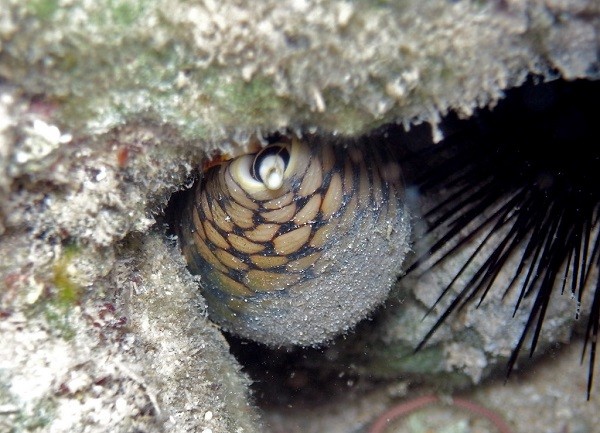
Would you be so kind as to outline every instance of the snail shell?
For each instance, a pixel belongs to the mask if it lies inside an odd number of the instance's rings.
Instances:
[[[207,301],[210,318],[232,333],[270,345],[313,345],[329,339],[353,326],[383,301],[398,275],[405,253],[408,249],[409,225],[402,198],[402,188],[399,164],[388,154],[352,146],[347,148],[298,139],[294,137],[271,145],[256,154],[244,155],[209,169],[197,183],[184,207],[179,227],[181,247],[191,272],[201,276],[201,290]]]

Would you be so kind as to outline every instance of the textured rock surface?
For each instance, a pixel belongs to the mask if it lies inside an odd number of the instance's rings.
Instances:
[[[578,350],[553,350],[552,360],[513,374],[509,381],[493,380],[481,385],[472,392],[457,394],[485,406],[503,418],[514,433],[527,433],[533,431],[548,433],[593,433],[600,420],[597,401],[585,401],[585,376],[565,372],[579,371],[580,362]],[[395,403],[410,402],[424,394],[428,395],[438,390],[424,387],[417,392],[407,392],[411,384],[406,381],[390,381],[375,389],[366,389],[359,383],[349,380],[341,386],[337,397],[311,405],[291,409],[284,407],[269,412],[265,420],[275,432],[306,433],[327,432],[331,433],[366,432],[375,419]],[[409,413],[400,419],[406,422],[403,429],[390,427],[389,432],[423,433],[433,431],[444,432],[479,433],[497,432],[489,425],[481,422],[482,416],[444,404],[437,406],[431,406]],[[432,430],[432,422],[439,422]],[[580,348],[579,341],[575,346]]]
[[[519,84],[528,73],[598,78],[599,9],[596,1],[421,2],[267,1],[250,6],[244,1],[175,1],[0,0],[0,331],[0,405],[0,427],[18,431],[163,431],[245,432],[262,431],[255,410],[248,406],[246,383],[220,334],[202,315],[203,304],[175,248],[156,221],[172,192],[182,187],[205,154],[217,148],[232,153],[257,131],[269,132],[279,128],[316,128],[342,134],[359,134],[386,122],[436,122],[450,108],[465,116],[501,96],[503,88]]]
[[[3,0],[1,63],[0,75],[30,95],[37,95],[57,105],[57,117],[79,133],[106,129],[124,122],[134,115],[150,117],[176,125],[192,137],[228,139],[262,129],[317,126],[345,133],[356,133],[395,119],[408,123],[417,120],[434,121],[449,108],[468,115],[475,106],[486,104],[500,96],[503,89],[520,83],[527,71],[545,72],[556,68],[566,79],[597,74],[595,15],[598,5],[591,1],[430,2],[308,1],[261,2],[249,9],[244,1],[97,1],[38,0],[26,2]]]

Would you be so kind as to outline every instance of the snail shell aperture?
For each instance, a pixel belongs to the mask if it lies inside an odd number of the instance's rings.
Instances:
[[[201,276],[201,291],[207,301],[210,318],[232,333],[270,345],[313,345],[328,340],[353,326],[384,300],[399,273],[409,242],[409,221],[405,210],[399,164],[391,153],[353,146],[345,148],[307,138],[302,141],[293,137],[268,146],[256,154],[244,155],[209,169],[195,185],[183,210],[178,228],[182,250],[191,272]]]

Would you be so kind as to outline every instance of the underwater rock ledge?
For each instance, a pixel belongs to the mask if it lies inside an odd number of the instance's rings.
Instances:
[[[216,150],[235,153],[253,136],[278,130],[316,130],[329,134],[359,136],[386,122],[436,124],[451,109],[463,117],[501,97],[505,89],[521,84],[527,76],[599,79],[600,7],[595,1],[576,0],[460,2],[312,1],[263,1],[249,9],[246,1],[141,1],[0,0],[0,342],[5,350],[0,351],[0,431],[145,431],[264,432],[248,392],[248,383],[218,329],[204,317],[205,308],[173,240],[166,235],[161,214],[171,194],[185,186],[204,156]]]

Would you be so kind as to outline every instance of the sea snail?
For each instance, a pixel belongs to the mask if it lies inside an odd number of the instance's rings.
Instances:
[[[405,253],[408,249],[409,225],[403,199],[401,174],[398,162],[391,153],[356,146],[344,147],[319,142],[314,138],[290,137],[270,145],[255,154],[244,155],[208,169],[193,188],[183,210],[178,230],[183,254],[192,273],[201,276],[201,291],[207,302],[210,318],[229,332],[273,346],[312,345],[328,340],[353,326],[384,300],[399,273]]]

